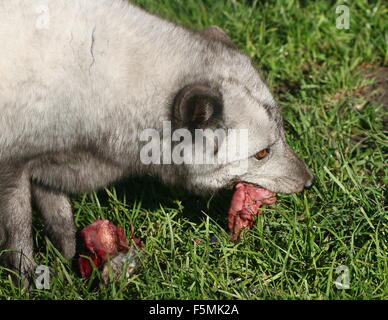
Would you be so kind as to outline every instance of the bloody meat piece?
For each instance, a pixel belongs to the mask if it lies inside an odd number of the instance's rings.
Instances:
[[[255,222],[258,213],[262,214],[262,209],[259,208],[265,204],[272,204],[276,202],[276,194],[263,188],[260,188],[250,184],[241,182],[236,185],[234,194],[231,203],[228,216],[228,228],[229,226],[231,240],[236,242],[240,240],[242,230],[246,228],[252,228]]]
[[[107,220],[98,220],[84,228],[81,232],[81,235],[84,241],[87,251],[84,255],[85,257],[79,257],[78,261],[82,277],[89,277],[93,270],[91,260],[97,268],[103,267],[106,261],[113,258],[121,253],[127,253],[130,247],[129,242],[121,226],[116,227],[113,223]],[[137,244],[139,248],[143,248],[144,244],[140,238],[135,238],[133,227],[132,232],[131,239]]]

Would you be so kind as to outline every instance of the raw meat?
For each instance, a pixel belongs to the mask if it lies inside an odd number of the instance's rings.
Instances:
[[[87,252],[78,259],[79,266],[82,277],[89,277],[93,270],[92,261],[97,268],[103,268],[105,264],[108,260],[121,261],[127,261],[123,258],[125,254],[133,255],[129,252],[130,246],[129,242],[121,226],[116,227],[113,223],[107,220],[98,220],[84,228],[81,232]],[[132,232],[131,239],[136,243],[139,248],[143,248],[144,244],[141,239],[134,237],[134,231],[132,226]],[[113,260],[120,255],[121,259]]]
[[[262,209],[259,208],[265,204],[272,204],[276,202],[276,194],[268,190],[244,182],[240,182],[235,187],[235,191],[231,203],[228,216],[228,225],[230,232],[230,236],[231,240],[236,242],[240,240],[242,230],[246,228],[252,228],[255,222],[258,213],[262,214]]]

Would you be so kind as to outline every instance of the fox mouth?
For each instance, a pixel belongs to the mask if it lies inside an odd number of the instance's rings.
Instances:
[[[240,240],[242,231],[247,228],[252,228],[256,220],[257,215],[262,213],[261,207],[266,204],[269,205],[275,203],[277,199],[277,194],[256,184],[241,181],[236,183],[234,186],[234,193],[232,197],[230,208],[228,214],[228,225],[230,232],[230,237],[232,241],[236,242]]]

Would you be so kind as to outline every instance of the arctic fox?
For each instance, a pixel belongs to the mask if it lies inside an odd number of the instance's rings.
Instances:
[[[289,147],[285,139],[280,111],[270,92],[248,56],[238,50],[224,31],[217,27],[210,27],[201,32],[195,32],[166,21],[122,0],[0,0],[0,248],[8,250],[1,255],[5,264],[27,275],[33,270],[33,246],[31,222],[31,202],[36,203],[50,237],[66,258],[71,258],[75,252],[75,229],[68,195],[89,192],[131,175],[153,174],[166,183],[178,185],[196,193],[207,193],[234,186],[240,182],[274,192],[292,193],[300,191],[312,184],[313,177],[306,166]],[[139,139],[140,132],[149,128],[162,132],[162,125],[167,121],[171,123],[172,131],[185,128],[191,132],[196,129],[247,129],[247,154],[245,158],[212,165],[143,163],[139,156],[144,145]],[[231,170],[240,160],[248,163],[246,172],[236,174]]]

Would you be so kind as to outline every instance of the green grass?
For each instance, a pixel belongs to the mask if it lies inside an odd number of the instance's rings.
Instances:
[[[312,189],[297,195],[281,195],[276,205],[265,209],[256,226],[240,244],[228,242],[226,216],[231,194],[224,192],[208,200],[162,186],[150,179],[134,179],[95,194],[72,198],[77,227],[81,228],[99,218],[106,218],[124,227],[128,235],[132,223],[137,233],[147,240],[142,264],[128,281],[117,281],[97,290],[90,281],[78,278],[72,263],[63,259],[46,238],[38,221],[35,225],[36,259],[38,263],[51,266],[56,272],[49,290],[22,291],[12,284],[5,269],[0,269],[0,299],[388,299],[387,275],[388,225],[385,198],[387,141],[384,133],[384,106],[362,90],[373,83],[373,79],[365,76],[368,70],[388,65],[388,10],[384,1],[349,1],[351,22],[349,30],[338,30],[336,26],[335,1],[283,1],[171,0],[167,1],[137,0],[135,2],[155,13],[196,30],[215,24],[227,30],[235,43],[253,58],[284,110],[285,126],[290,144],[312,169],[318,181]],[[350,289],[338,290],[333,283],[337,277],[336,267],[346,265],[350,273]]]

